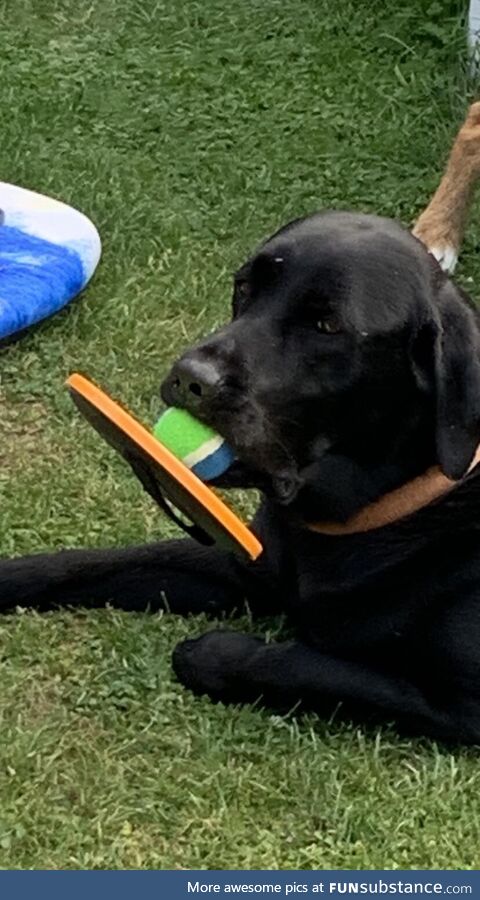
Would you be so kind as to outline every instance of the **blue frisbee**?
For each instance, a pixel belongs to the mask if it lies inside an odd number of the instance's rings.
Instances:
[[[0,340],[11,337],[62,309],[84,288],[94,273],[101,254],[100,237],[93,223],[79,211],[61,202],[17,186],[0,182]]]

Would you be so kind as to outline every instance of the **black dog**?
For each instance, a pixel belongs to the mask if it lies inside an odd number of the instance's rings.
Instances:
[[[260,486],[266,495],[253,525],[266,549],[257,563],[244,564],[226,554],[182,540],[128,550],[67,552],[1,562],[0,593],[3,608],[20,604],[44,609],[63,604],[101,605],[107,601],[124,610],[159,609],[166,601],[172,613],[233,613],[247,604],[255,616],[284,612],[295,635],[285,642],[267,643],[252,636],[220,629],[177,646],[173,659],[176,674],[187,687],[221,700],[256,700],[285,711],[297,703],[326,713],[342,703],[349,715],[394,721],[403,731],[468,742],[480,741],[480,479],[471,467],[480,438],[480,330],[474,306],[447,277],[418,240],[393,221],[371,216],[329,211],[294,222],[272,236],[235,276],[232,323],[181,356],[161,389],[166,402],[187,408],[218,430],[236,450],[239,461],[224,478],[224,483]],[[436,464],[448,478],[460,481],[431,502],[414,502],[409,514],[369,529],[351,525],[377,500],[406,485]]]

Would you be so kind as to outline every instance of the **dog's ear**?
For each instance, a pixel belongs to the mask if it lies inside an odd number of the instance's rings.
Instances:
[[[434,379],[436,399],[436,445],[438,462],[444,474],[451,479],[458,480],[467,472],[480,440],[480,334],[475,314],[454,284],[446,279],[439,288],[435,310],[437,319],[434,340]]]

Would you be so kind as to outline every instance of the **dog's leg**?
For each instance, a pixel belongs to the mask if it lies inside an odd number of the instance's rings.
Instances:
[[[314,710],[331,710],[343,702],[349,711],[396,721],[405,731],[451,740],[473,741],[480,739],[480,727],[474,733],[470,709],[462,722],[461,704],[454,698],[450,703],[445,699],[449,692],[436,685],[429,696],[414,684],[401,677],[386,674],[357,662],[329,657],[296,640],[268,644],[250,635],[229,631],[212,631],[199,638],[180,643],[174,651],[173,664],[177,676],[183,684],[197,693],[206,693],[218,701],[252,702],[260,698],[270,707],[286,711],[298,704]]]
[[[0,612],[19,606],[45,610],[69,605],[97,607],[109,604],[116,608],[135,611],[164,609],[183,615],[205,612],[213,615],[243,609],[246,602],[262,611],[268,610],[269,598],[275,597],[277,592],[268,590],[268,575],[263,575],[261,566],[243,565],[228,554],[186,539],[169,541],[128,549],[63,551],[58,553],[37,555],[0,561]]]
[[[457,261],[476,182],[480,176],[480,101],[470,106],[467,116],[455,139],[442,180],[432,199],[417,221],[413,229],[413,234],[423,242],[445,271],[452,273]]]

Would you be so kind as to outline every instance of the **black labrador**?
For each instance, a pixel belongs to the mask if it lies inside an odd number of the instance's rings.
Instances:
[[[253,525],[266,550],[256,563],[244,563],[226,553],[184,539],[131,549],[64,552],[3,561],[0,566],[0,601],[3,609],[17,605],[48,609],[62,604],[111,605],[124,610],[157,610],[166,604],[172,613],[224,615],[248,608],[256,616],[285,613],[292,637],[275,642],[223,628],[177,645],[172,657],[176,675],[188,688],[221,701],[255,701],[283,711],[300,705],[326,714],[339,705],[353,718],[392,721],[404,732],[467,742],[480,741],[480,478],[473,463],[480,438],[480,330],[476,309],[415,237],[390,219],[344,212],[325,212],[292,222],[269,239],[235,276],[232,322],[185,353],[175,364],[161,389],[165,402],[186,408],[219,431],[236,450],[238,460],[223,478],[223,485],[260,486],[264,497]],[[365,511],[404,492],[411,504],[402,514],[356,529]],[[421,487],[436,472],[443,486],[431,502],[423,501]]]

